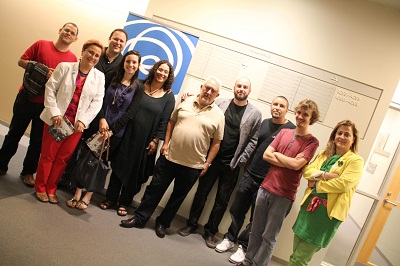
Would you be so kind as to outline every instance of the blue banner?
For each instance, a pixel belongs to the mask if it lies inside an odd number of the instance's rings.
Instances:
[[[145,79],[149,71],[156,61],[167,60],[174,66],[175,80],[172,89],[174,94],[178,94],[187,71],[198,41],[198,37],[176,30],[172,29],[141,17],[129,13],[124,29],[128,32],[128,40],[123,53],[125,53],[130,50],[136,50],[141,53],[142,59],[140,68],[139,79]]]

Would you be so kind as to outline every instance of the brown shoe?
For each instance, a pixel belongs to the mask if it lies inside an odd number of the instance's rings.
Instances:
[[[54,194],[48,194],[48,197],[49,203],[54,204],[58,204],[59,200],[58,202],[58,197]]]
[[[35,180],[32,174],[23,174],[25,175],[20,175],[21,179],[23,179],[24,184],[28,186],[28,187],[32,187],[33,188],[35,184]]]
[[[46,192],[40,193],[41,192],[36,192],[36,196],[38,200],[45,203],[49,202],[49,198]]]

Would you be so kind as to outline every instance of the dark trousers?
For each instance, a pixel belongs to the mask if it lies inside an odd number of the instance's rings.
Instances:
[[[252,176],[247,170],[243,176],[238,186],[230,211],[232,222],[225,236],[227,238],[231,241],[235,242],[237,241],[243,248],[245,252],[248,246],[249,236],[251,229],[251,223],[253,219],[253,214],[258,190],[262,181],[263,180]],[[237,237],[242,227],[247,213],[251,206],[251,214],[250,223],[247,225],[245,230]]]
[[[123,185],[123,183],[117,175],[113,172],[112,172],[107,190],[106,195],[106,199],[112,203],[112,205],[114,205],[118,203],[118,205],[122,205],[126,207],[130,206],[132,204],[133,198],[139,191],[135,191],[132,189],[130,189]]]
[[[207,223],[204,227],[204,231],[205,235],[215,235],[218,231],[218,227],[226,210],[229,200],[237,181],[240,168],[238,167],[232,170],[228,164],[225,164],[216,159],[205,175],[199,178],[199,183],[192,205],[189,216],[188,225],[195,227],[198,227],[198,221],[204,208],[208,196],[216,180],[219,179],[217,192],[213,208],[211,212]]]
[[[188,193],[193,186],[202,170],[200,169],[196,169],[180,165],[169,161],[162,155],[160,155],[155,167],[151,183],[147,186],[140,205],[134,214],[138,224],[143,226],[147,223],[172,181],[174,181],[174,187],[171,195],[162,213],[156,218],[156,224],[164,226],[165,228],[169,228],[172,221]]]
[[[18,148],[18,145],[30,122],[32,122],[31,127],[29,144],[25,158],[23,162],[23,168],[20,175],[27,174],[32,174],[36,173],[41,150],[42,138],[44,123],[39,117],[44,108],[44,104],[30,102],[26,100],[20,99],[21,92],[19,93],[13,107],[13,116],[10,124],[8,133],[5,137],[3,144],[0,150],[0,169],[7,171],[9,162],[16,152]]]

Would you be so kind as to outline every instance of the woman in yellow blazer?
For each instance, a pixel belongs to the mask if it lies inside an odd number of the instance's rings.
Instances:
[[[336,232],[339,226],[346,218],[348,214],[352,198],[361,178],[364,163],[362,157],[356,154],[358,143],[358,131],[354,123],[348,120],[345,120],[338,123],[331,133],[326,149],[320,152],[314,161],[304,168],[303,175],[308,181],[308,186],[301,204],[301,208],[296,221],[293,227],[294,235],[293,253],[290,257],[289,266],[307,265],[315,253],[329,244]]]

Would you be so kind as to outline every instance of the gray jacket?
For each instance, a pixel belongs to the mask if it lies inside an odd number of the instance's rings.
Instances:
[[[256,146],[258,137],[258,132],[261,124],[262,116],[260,110],[249,102],[241,120],[240,127],[240,131],[239,142],[233,158],[230,164],[231,169],[233,169],[237,166],[243,166],[251,156]],[[224,113],[233,99],[219,99],[217,98],[215,102],[220,108]]]

